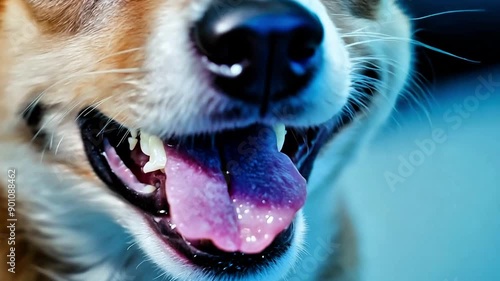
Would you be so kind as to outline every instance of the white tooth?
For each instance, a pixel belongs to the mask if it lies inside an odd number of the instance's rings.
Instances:
[[[131,138],[132,138],[136,139],[138,136],[138,130],[132,129],[130,129]]]
[[[148,162],[147,162],[143,168],[143,172],[146,173],[150,173],[161,169],[164,168],[164,165],[160,165],[156,163],[150,161]]]
[[[150,185],[145,185],[143,191],[142,189],[142,193],[146,194],[150,194],[156,191],[158,189],[154,186]]]
[[[277,145],[278,151],[281,151],[284,145],[285,139],[287,133],[286,128],[284,124],[279,124],[274,127],[274,130],[276,134],[277,140]]]
[[[151,136],[148,134],[141,132],[140,141],[140,147],[142,152],[146,155],[150,156],[151,152],[150,154],[149,140]]]
[[[148,147],[150,151],[150,159],[143,168],[143,172],[148,173],[159,170],[164,169],[166,164],[167,160],[166,152],[161,139],[155,136],[149,136],[149,140]]]
[[[138,137],[138,130],[133,129],[129,129],[130,131],[131,137],[128,138],[129,146],[129,147],[131,151],[134,150],[138,142],[137,135]]]
[[[135,138],[130,138],[132,137],[128,138],[129,146],[129,147],[131,151],[135,149],[136,145],[138,144],[138,140]]]

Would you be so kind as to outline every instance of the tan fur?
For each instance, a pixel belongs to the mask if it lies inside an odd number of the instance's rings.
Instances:
[[[100,109],[125,124],[130,120],[130,116],[122,116],[117,104],[134,103],[134,96],[129,86],[120,83],[127,74],[114,73],[100,74],[110,70],[139,68],[143,58],[142,48],[148,33],[150,14],[154,8],[154,1],[129,1],[110,14],[110,24],[102,27],[92,26],[89,19],[77,19],[86,23],[86,30],[79,30],[83,33],[75,37],[72,33],[77,32],[78,28],[71,28],[71,33],[63,32],[57,24],[64,25],[77,21],[76,17],[83,13],[86,5],[74,5],[73,1],[65,1],[63,6],[52,5],[50,1],[2,0],[1,5],[4,9],[3,24],[0,32],[1,44],[5,46],[0,54],[2,62],[9,61],[10,69],[3,69],[0,79],[11,80],[0,89],[0,116],[4,120],[18,116],[21,111],[45,89],[50,88],[44,95],[44,104],[53,105],[71,102],[65,107],[75,107],[76,112],[81,109],[78,105],[91,105],[107,99]],[[90,166],[73,165],[87,160],[83,156],[79,159],[71,159],[66,164],[77,173],[97,180]],[[23,127],[5,129],[3,137],[18,131]],[[54,61],[68,61],[67,68],[61,68],[60,64],[53,64]],[[72,17],[72,21],[67,22],[62,13]],[[63,17],[56,21],[49,19],[56,16]],[[126,52],[136,48],[140,51]],[[92,71],[101,73],[93,76]]]
[[[71,10],[60,11],[55,6],[47,5],[52,1],[35,1],[31,4],[21,0],[5,0],[4,4],[7,17],[3,17],[6,40],[3,54],[12,58],[15,67],[9,70],[9,75],[16,76],[23,75],[22,79],[12,79],[21,83],[8,85],[6,92],[0,98],[9,99],[9,103],[1,102],[2,111],[8,111],[13,108],[21,108],[23,104],[36,97],[46,88],[50,87],[51,91],[45,94],[45,103],[58,104],[62,98],[67,102],[67,94],[72,93],[71,99],[76,103],[94,104],[112,95],[111,100],[102,106],[110,116],[115,116],[119,120],[125,121],[116,110],[116,104],[132,102],[134,96],[122,94],[130,90],[123,84],[119,83],[126,74],[111,73],[91,75],[90,72],[102,72],[110,70],[136,68],[140,66],[143,56],[142,51],[125,51],[143,47],[148,31],[150,14],[154,8],[154,1],[128,1],[120,7],[114,7],[106,20],[110,22],[105,26],[93,25],[91,19],[78,18],[86,26],[77,37],[67,32],[54,32],[62,28],[56,25],[70,24],[77,19],[66,22],[64,17],[57,21],[46,19],[64,12],[75,18],[83,13],[84,6],[71,5]],[[63,68],[58,65],[55,69],[52,61],[67,61],[72,63]],[[70,27],[73,33],[80,29]],[[39,81],[36,83],[27,83],[31,81]],[[75,1],[64,1],[69,4]],[[19,33],[22,36],[12,36]],[[51,23],[47,28],[47,21]],[[68,78],[69,74],[75,78]],[[39,77],[46,77],[42,81]],[[31,12],[36,8],[36,13]]]

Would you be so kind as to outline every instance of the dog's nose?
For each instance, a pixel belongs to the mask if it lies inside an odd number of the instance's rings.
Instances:
[[[215,0],[202,17],[195,25],[193,31],[193,38],[198,49],[202,55],[205,66],[214,74],[216,86],[226,94],[248,102],[261,103],[278,100],[295,95],[308,84],[319,66],[321,56],[320,47],[325,33],[318,17],[296,2],[284,0]]]

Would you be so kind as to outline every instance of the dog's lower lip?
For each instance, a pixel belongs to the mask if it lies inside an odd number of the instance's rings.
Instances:
[[[200,241],[188,241],[178,234],[170,223],[168,218],[163,218],[157,222],[150,215],[148,219],[150,226],[167,239],[169,245],[181,256],[194,265],[204,269],[208,271],[226,274],[244,275],[248,271],[249,273],[260,267],[264,267],[269,263],[286,253],[293,240],[294,234],[294,222],[284,231],[279,235],[271,245],[262,252],[258,254],[246,254],[238,252],[229,253],[221,251],[215,248],[208,251],[200,247],[197,247],[196,243],[203,243]]]

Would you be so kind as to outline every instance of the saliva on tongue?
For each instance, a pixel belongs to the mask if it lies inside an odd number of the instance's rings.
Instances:
[[[306,180],[301,176],[288,156],[278,151],[274,130],[269,127],[255,125],[247,129],[221,134],[216,138],[216,145],[171,146],[165,145],[168,159],[165,169],[167,175],[166,192],[170,208],[171,219],[180,234],[187,240],[210,240],[219,249],[228,252],[240,252],[250,254],[260,253],[272,243],[275,238],[291,224],[296,214],[304,206],[306,195]]]

